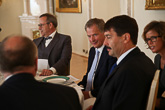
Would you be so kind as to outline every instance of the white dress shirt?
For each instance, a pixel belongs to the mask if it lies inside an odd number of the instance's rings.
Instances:
[[[98,62],[97,66],[98,66],[102,52],[105,46],[103,45],[99,48],[94,48],[97,49],[99,52],[99,58],[97,64]],[[94,84],[93,86],[95,74],[93,75],[92,84],[92,90],[94,88]],[[89,91],[89,96],[92,98],[93,97],[91,93],[91,91]],[[97,70],[97,69],[96,68],[96,70]]]
[[[51,34],[48,36],[53,38],[51,39],[47,39],[45,43],[45,47],[47,47],[54,37],[55,33],[56,35],[56,30]],[[49,70],[50,70],[54,73],[52,74],[57,74],[57,72],[55,68],[54,67],[50,67]]]
[[[129,54],[132,50],[136,48],[136,46],[132,48],[127,51],[121,55],[118,59],[116,63],[117,65]]]

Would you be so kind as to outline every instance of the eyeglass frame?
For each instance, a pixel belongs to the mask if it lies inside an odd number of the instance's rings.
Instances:
[[[44,24],[39,23],[41,24],[38,24],[39,27],[42,27],[43,25],[50,24],[50,22],[48,22]]]
[[[145,38],[145,43],[146,41],[147,45],[150,40],[152,43],[157,41],[157,38],[162,36],[152,36],[149,38]]]

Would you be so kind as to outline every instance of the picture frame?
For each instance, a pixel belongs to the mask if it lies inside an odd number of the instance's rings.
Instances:
[[[145,9],[148,10],[160,10],[165,9],[165,0],[146,0],[146,2]]]
[[[32,33],[33,39],[36,39],[40,37],[40,33],[38,29],[32,29]]]
[[[0,7],[2,4],[2,0],[0,0]]]
[[[81,3],[82,5],[81,0],[56,0],[56,12],[71,13],[81,13],[82,9],[81,8]]]

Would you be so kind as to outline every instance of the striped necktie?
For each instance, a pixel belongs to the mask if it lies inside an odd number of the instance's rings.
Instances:
[[[92,66],[88,74],[87,80],[86,91],[90,91],[92,88],[92,83],[94,74],[96,70],[99,56],[99,52],[96,48],[96,50],[95,53],[96,51],[95,57],[93,61]]]

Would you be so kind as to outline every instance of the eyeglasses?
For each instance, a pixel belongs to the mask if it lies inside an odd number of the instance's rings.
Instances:
[[[38,24],[39,27],[41,27],[47,24],[49,24],[49,21],[48,23],[42,24]]]
[[[158,37],[162,37],[160,36],[151,36],[150,38],[146,38],[145,41],[147,43],[147,45],[149,41],[154,42],[156,42]]]

